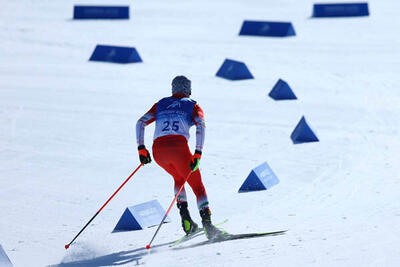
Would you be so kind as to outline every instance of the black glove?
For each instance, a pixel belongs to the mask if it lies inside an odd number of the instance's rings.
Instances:
[[[140,162],[144,165],[150,163],[151,161],[151,157],[149,152],[145,147],[144,145],[140,145],[138,148]]]
[[[199,166],[202,152],[198,150],[195,150],[195,152],[193,156],[192,157],[190,164],[190,168],[192,171],[193,172],[197,170]]]

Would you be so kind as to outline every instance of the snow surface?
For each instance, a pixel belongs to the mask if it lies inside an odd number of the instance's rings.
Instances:
[[[313,0],[219,0],[76,1],[32,0],[2,1],[0,13],[0,243],[15,266],[107,266],[111,265],[186,266],[400,266],[400,182],[398,169],[400,160],[400,48],[399,21],[400,0],[370,0],[371,17],[332,19],[310,19]],[[182,236],[179,215],[175,208],[171,212],[172,223],[163,225],[149,254],[144,248],[156,229],[110,234],[126,207],[156,198],[166,209],[173,197],[172,179],[154,163],[141,169],[66,252],[64,247],[86,223],[138,164],[134,128],[136,121],[157,99],[169,95],[171,79],[181,73],[192,79],[193,96],[205,110],[207,126],[206,140],[201,167],[215,222],[230,219],[223,227],[232,233],[289,229],[287,235],[221,243],[201,247],[176,250],[161,245]],[[75,21],[71,19],[73,4],[130,4],[132,17],[129,21]],[[287,38],[265,38],[239,37],[238,33],[243,19],[292,21],[298,36]],[[87,62],[96,44],[136,46],[144,63],[124,65]],[[238,189],[252,168],[264,162],[268,163],[282,182],[269,190],[255,193],[237,194]],[[254,80],[232,82],[214,77],[225,57],[244,61],[255,76]],[[289,135],[303,114],[321,140],[317,143],[292,145]],[[280,77],[287,81],[300,100],[275,102],[266,95]],[[200,222],[192,192],[188,189],[191,212],[196,221]],[[146,130],[146,144],[150,148],[154,124]],[[204,241],[202,237],[192,240],[189,244]],[[192,130],[191,149],[195,145]]]

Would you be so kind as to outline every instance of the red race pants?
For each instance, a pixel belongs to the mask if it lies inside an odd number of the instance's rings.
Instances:
[[[176,135],[170,135],[157,138],[153,144],[153,156],[155,161],[175,179],[174,189],[176,195],[180,188],[185,182],[185,180],[191,171],[190,166],[192,155],[189,149],[186,138],[184,136]],[[208,202],[206,190],[202,182],[200,170],[199,169],[192,173],[191,173],[187,181],[196,196],[199,210],[208,207]],[[179,202],[187,201],[186,192],[184,188],[176,200]]]

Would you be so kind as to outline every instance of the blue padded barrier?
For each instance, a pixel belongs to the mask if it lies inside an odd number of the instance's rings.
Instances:
[[[292,23],[288,22],[282,22],[260,21],[247,21],[247,20],[243,22],[239,35],[255,36],[272,37],[280,37],[295,36],[296,34]]]
[[[255,78],[253,76],[248,69],[246,65],[242,62],[229,59],[225,59],[225,60],[220,68],[216,74],[217,77],[224,78],[230,80],[238,80],[251,79]]]
[[[369,12],[368,3],[334,3],[330,4],[314,4],[312,17],[318,18],[331,17],[350,17],[365,16],[369,16]]]
[[[132,63],[143,62],[137,51],[134,47],[125,47],[115,46],[101,45],[97,45],[91,56],[89,60],[92,61],[96,61],[116,63]]]
[[[129,19],[129,6],[89,6],[77,5],[79,6],[74,6],[74,16],[73,14],[74,19]]]

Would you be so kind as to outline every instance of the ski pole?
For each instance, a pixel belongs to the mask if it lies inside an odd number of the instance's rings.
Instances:
[[[190,172],[186,178],[184,182],[180,188],[178,192],[175,196],[169,207],[157,229],[152,238],[149,244],[147,246],[146,244],[146,249],[150,249],[151,247],[151,245],[160,229],[170,211],[173,205],[177,199],[179,195],[183,189],[186,182],[190,176],[192,172]]]
[[[124,182],[112,195],[103,205],[94,215],[88,222],[79,232],[72,240],[70,243],[65,245],[65,249],[68,249],[69,247],[75,240],[84,230],[94,219],[103,209],[111,200],[120,190],[129,180],[143,165],[144,164],[140,164],[133,172]]]

